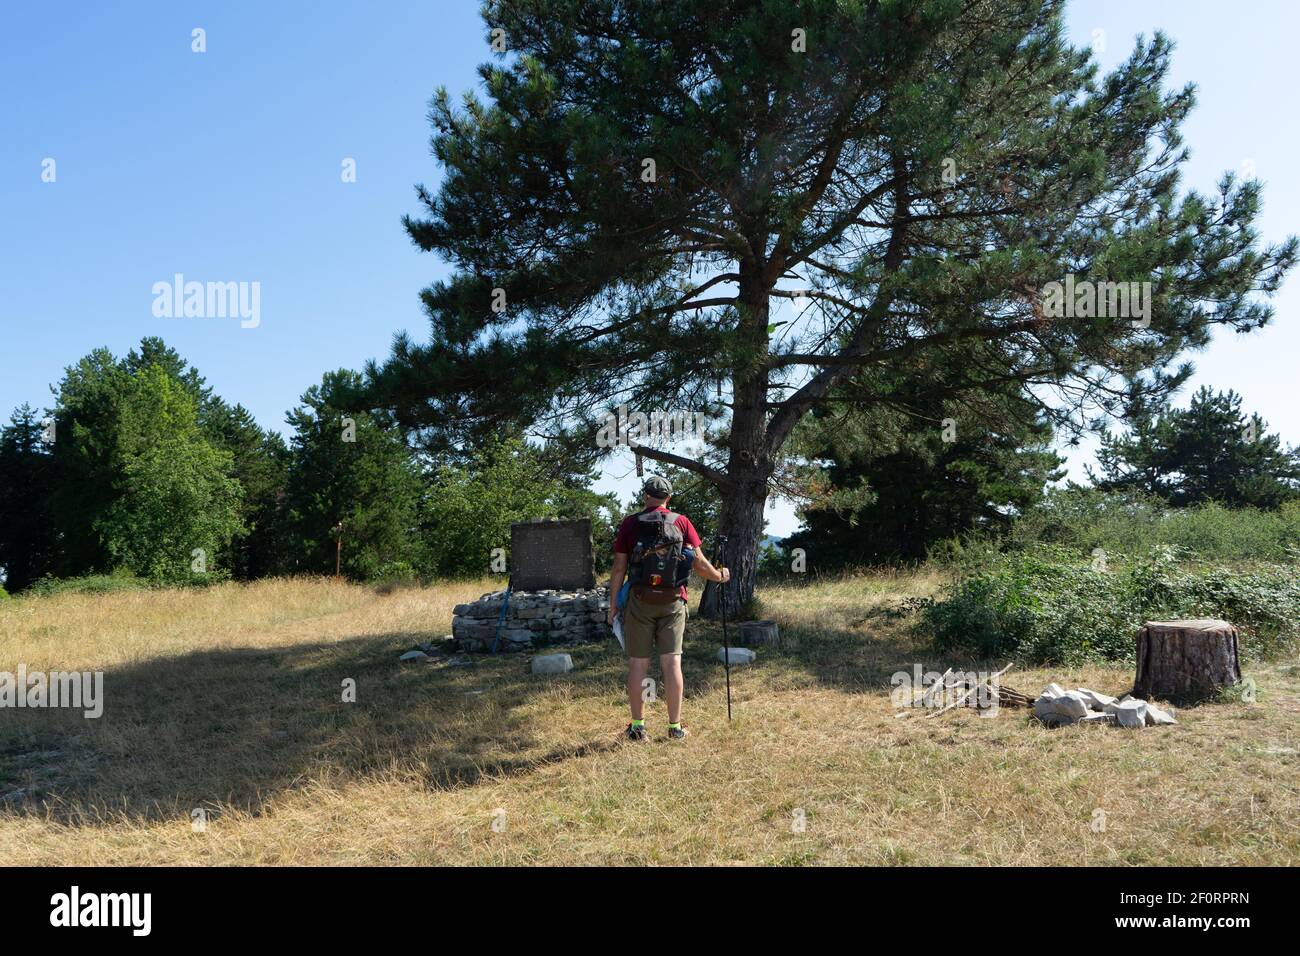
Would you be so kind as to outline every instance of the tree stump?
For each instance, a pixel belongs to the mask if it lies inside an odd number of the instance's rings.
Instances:
[[[1222,620],[1199,619],[1146,623],[1137,634],[1137,663],[1133,696],[1147,699],[1159,698],[1184,702],[1203,700],[1214,696],[1220,689],[1240,682],[1239,635],[1236,627]]]
[[[779,645],[779,637],[778,626],[773,620],[743,622],[739,624],[739,643],[744,646]]]

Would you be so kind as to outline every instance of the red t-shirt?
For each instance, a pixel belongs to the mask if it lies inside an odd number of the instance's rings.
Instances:
[[[636,543],[636,528],[638,515],[656,511],[671,511],[666,507],[661,506],[654,509],[645,509],[641,512],[624,518],[617,531],[614,549],[617,554],[630,555]],[[700,536],[688,517],[679,514],[674,524],[683,537],[683,545],[699,550],[702,544]],[[679,587],[679,597],[683,600],[689,599],[686,584]]]

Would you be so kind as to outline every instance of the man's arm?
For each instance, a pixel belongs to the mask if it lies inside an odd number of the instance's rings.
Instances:
[[[618,594],[622,587],[628,566],[629,555],[615,551],[611,577],[609,597],[609,607],[607,615],[607,620],[611,627],[617,613],[617,602]]]
[[[678,525],[682,530],[687,544],[693,548],[695,553],[692,569],[702,579],[716,583],[724,583],[730,580],[730,570],[725,568],[720,570],[713,566],[705,556],[702,550],[702,542],[698,533],[688,518],[684,516],[679,519]]]
[[[728,568],[717,569],[707,560],[702,551],[697,548],[692,570],[705,580],[717,583],[725,583],[730,580],[730,572]]]

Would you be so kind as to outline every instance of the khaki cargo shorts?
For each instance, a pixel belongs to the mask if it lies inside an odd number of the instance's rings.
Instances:
[[[643,602],[634,594],[630,594],[622,625],[626,652],[630,658],[649,658],[654,655],[681,654],[688,615],[687,603],[679,599],[667,604],[654,604]]]

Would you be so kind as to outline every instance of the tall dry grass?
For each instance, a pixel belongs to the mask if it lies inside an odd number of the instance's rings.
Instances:
[[[1257,671],[1258,701],[1182,710],[1179,727],[1135,733],[1095,727],[1048,731],[1008,709],[991,721],[967,713],[898,719],[889,699],[890,675],[913,666],[975,668],[1001,663],[937,658],[903,602],[939,592],[943,577],[925,572],[851,575],[763,589],[759,610],[780,623],[786,646],[761,650],[757,666],[732,670],[735,721],[727,724],[717,626],[692,619],[686,656],[688,741],[664,741],[662,704],[650,706],[651,743],[623,745],[622,661],[613,642],[572,648],[576,670],[561,677],[533,677],[524,658],[476,656],[474,664],[399,665],[399,653],[448,632],[452,606],[494,587],[489,580],[391,592],[320,580],[281,580],[192,591],[139,592],[17,600],[0,607],[0,668],[105,670],[106,714],[96,721],[60,711],[0,710],[0,861],[35,864],[319,864],[742,863],[781,864],[1296,863],[1300,858],[1300,667],[1282,662]],[[1117,692],[1132,678],[1122,668],[1011,672],[1006,681],[1025,691],[1051,680]],[[356,703],[341,700],[345,680],[356,681]]]

